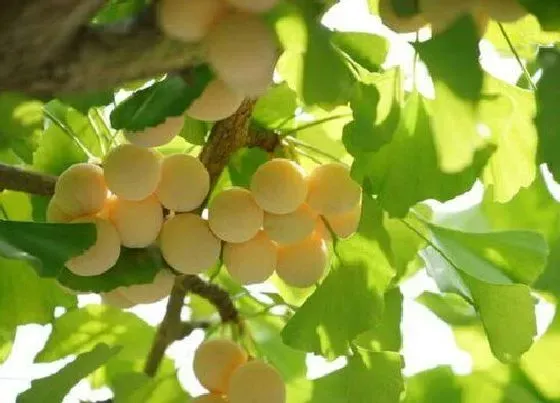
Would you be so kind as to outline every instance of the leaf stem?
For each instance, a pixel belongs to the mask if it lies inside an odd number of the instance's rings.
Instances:
[[[323,124],[332,121],[344,118],[347,118],[353,116],[350,114],[342,114],[340,115],[329,116],[318,120],[315,120],[306,124],[302,124],[302,125],[289,130],[280,134],[281,137],[287,136],[295,133],[302,130]]]
[[[519,54],[515,48],[513,44],[502,23],[498,22],[498,25],[501,32],[509,47],[521,69],[524,76],[531,87],[533,91],[536,91],[537,89],[533,81],[531,76],[526,67],[523,63]]]
[[[97,157],[92,153],[89,150],[82,142],[79,138],[75,136],[71,129],[62,122],[55,116],[46,108],[43,109],[48,118],[66,134],[80,149],[88,158],[90,160],[97,160]]]
[[[285,136],[284,139],[286,141],[293,144],[293,145],[305,148],[317,154],[330,159],[337,162],[342,163],[342,161],[338,158],[324,151],[319,148],[298,139],[292,136]]]

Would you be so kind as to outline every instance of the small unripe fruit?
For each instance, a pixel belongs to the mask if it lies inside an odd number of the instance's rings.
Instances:
[[[347,238],[354,234],[357,230],[360,222],[361,214],[361,204],[358,204],[352,209],[347,212],[333,215],[326,215],[325,218],[329,224],[333,232],[340,238]]]
[[[210,204],[208,211],[208,220],[211,230],[221,239],[227,242],[238,243],[247,241],[255,236],[262,226],[264,212],[257,204],[252,195],[247,189],[236,187],[225,190],[216,195]]]
[[[302,241],[297,243],[279,247],[276,271],[279,277],[287,284],[291,286],[303,288],[312,286],[322,277],[327,267],[328,259],[328,252],[326,244],[324,240],[318,236],[313,235]]]
[[[232,6],[242,11],[245,11],[251,13],[260,13],[265,12],[273,8],[278,2],[278,0],[227,0]]]
[[[239,367],[233,374],[231,378],[227,395],[230,403],[265,403],[286,403],[286,390],[284,381],[279,373],[276,369],[262,361],[258,360],[253,360]]]
[[[310,235],[314,230],[317,217],[317,213],[310,208],[306,203],[304,203],[293,212],[286,214],[281,214],[265,213],[263,227],[268,236],[274,241],[280,244],[288,244],[301,241]]]
[[[129,300],[136,304],[148,304],[156,302],[164,298],[170,294],[174,282],[175,276],[165,269],[161,269],[156,275],[152,283],[146,284],[137,284],[126,287],[122,290],[122,294]]]
[[[212,26],[223,14],[226,10],[225,4],[220,0],[163,0],[158,3],[158,19],[159,25],[163,32],[169,37],[187,42],[197,42],[203,39],[207,34]]]
[[[226,85],[222,80],[214,79],[205,89],[199,98],[194,101],[187,110],[186,113],[189,117],[200,120],[211,121],[215,121],[224,119],[232,115],[239,107],[243,100],[243,96]]]
[[[207,60],[219,77],[231,88],[249,97],[255,97],[263,94],[272,80],[274,68],[277,60],[277,53],[275,37],[272,31],[261,18],[253,15],[241,13],[232,13],[219,22],[209,33],[205,40]]]
[[[138,146],[145,147],[157,147],[168,143],[177,135],[181,132],[184,122],[184,116],[174,117],[169,117],[162,123],[154,127],[150,127],[137,132],[127,132],[125,135],[129,142]]]
[[[123,199],[136,201],[145,199],[153,193],[156,189],[160,180],[161,174],[161,159],[159,154],[154,150],[137,146],[132,144],[123,144],[110,151],[106,157],[104,164],[105,178],[107,185],[112,192]]]
[[[204,387],[210,391],[216,393],[224,393],[227,391],[231,376],[233,372],[247,361],[247,353],[239,346],[231,341],[223,339],[215,339],[203,343],[199,346],[194,355],[193,368],[195,376]]]
[[[228,403],[228,402],[225,397],[220,396],[222,395],[214,394],[206,394],[193,399],[190,403]]]
[[[383,24],[395,32],[400,33],[405,33],[417,31],[425,25],[426,25],[426,20],[422,14],[417,14],[415,15],[402,17],[397,15],[390,0],[379,0],[378,9],[379,16]]]
[[[223,251],[223,262],[229,274],[241,284],[250,284],[261,283],[267,280],[273,273],[276,267],[277,253],[277,247],[263,231],[260,231],[255,237],[248,241],[241,243],[225,243]]]
[[[103,206],[107,196],[107,187],[105,182],[103,169],[96,165],[87,163],[79,163],[71,166],[60,175],[55,186],[55,194],[56,202],[61,211],[69,216],[76,218],[77,217],[97,213]]]
[[[186,212],[191,211],[199,207],[207,196],[210,186],[210,176],[205,166],[196,158],[192,156],[184,154],[174,154],[164,158],[162,165],[162,170],[161,179],[156,191],[156,195],[160,201],[167,209],[178,212]]]
[[[120,254],[120,239],[117,230],[109,221],[96,218],[88,218],[76,219],[72,222],[94,222],[96,225],[97,236],[95,244],[85,251],[82,255],[76,256],[68,260],[65,265],[73,273],[80,276],[94,276],[99,275],[105,272],[115,265]]]
[[[142,201],[130,201],[114,197],[107,203],[110,203],[109,212],[109,220],[114,224],[118,231],[122,245],[131,248],[143,248],[149,246],[157,239],[163,223],[163,210],[160,204],[154,196],[150,196]]]
[[[124,295],[123,290],[124,287],[119,287],[115,289],[105,293],[101,293],[102,303],[113,306],[117,308],[124,309],[129,308],[136,305]]]
[[[179,214],[167,220],[163,225],[160,237],[160,247],[164,258],[168,264],[176,270],[185,274],[198,274],[212,267],[218,260],[221,248],[221,242],[210,230],[206,221],[194,214]]]
[[[349,169],[345,165],[337,163],[331,163],[318,166],[308,177],[309,192],[308,190],[307,202],[310,206],[319,213],[328,215],[344,213],[352,209],[359,203],[361,195],[361,187],[351,178]]]
[[[48,204],[46,212],[46,221],[52,223],[67,223],[71,221],[75,218],[63,212],[57,202],[56,197],[52,197]]]
[[[500,22],[513,22],[527,15],[527,10],[522,6],[518,0],[479,0],[480,7],[493,19]]]
[[[250,187],[256,201],[265,211],[276,214],[287,214],[293,212],[304,203],[307,195],[308,189],[305,172],[299,165],[287,159],[275,158],[263,164],[257,169],[252,178]]]

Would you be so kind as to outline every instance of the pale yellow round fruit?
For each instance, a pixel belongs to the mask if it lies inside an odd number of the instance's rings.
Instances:
[[[222,80],[231,88],[248,97],[255,97],[263,94],[272,81],[274,69],[278,56],[275,37],[273,32],[259,16],[241,13],[233,13],[228,15],[216,24],[205,39],[205,44],[207,60],[218,76]]]
[[[96,226],[97,236],[95,244],[86,250],[82,255],[76,256],[68,260],[65,265],[73,273],[80,276],[94,276],[99,275],[105,272],[115,265],[120,255],[120,239],[117,230],[109,221],[96,218],[87,217],[71,221],[75,223],[93,222]]]
[[[124,134],[130,143],[143,147],[157,147],[168,143],[181,132],[184,122],[184,116],[172,116],[174,117],[169,117],[162,123],[156,126],[147,128],[141,131],[135,132],[128,132]]]
[[[172,273],[165,269],[161,269],[156,275],[152,283],[144,284],[137,284],[126,287],[122,290],[122,294],[129,300],[136,304],[148,304],[156,302],[168,296],[170,293],[174,283],[175,277]]]
[[[122,144],[109,152],[105,159],[104,164],[105,179],[108,187],[114,194],[123,199],[136,201],[145,199],[155,191],[159,183],[161,176],[161,157],[156,151],[148,148],[141,147],[131,144]]]
[[[300,242],[278,247],[278,257],[276,271],[278,276],[287,284],[294,287],[306,288],[315,284],[324,275],[328,262],[328,252],[325,240],[317,236],[313,235]]]
[[[214,393],[225,393],[228,389],[231,376],[233,372],[247,361],[247,354],[240,346],[230,340],[222,339],[216,339],[204,342],[199,346],[194,355],[193,367],[194,373],[198,380],[205,388]]]
[[[189,117],[200,120],[211,121],[215,121],[224,119],[232,115],[240,106],[244,98],[242,94],[232,89],[220,79],[215,79],[209,83],[199,98],[196,99],[189,107],[186,112]]]
[[[71,221],[75,218],[67,214],[62,210],[58,204],[56,197],[52,197],[48,204],[46,212],[46,218],[47,222],[54,223],[67,223]]]
[[[446,30],[455,23],[457,19],[471,12],[471,11],[476,5],[476,0],[419,0],[419,8],[424,15],[427,21],[431,24],[433,33],[438,33]]]
[[[324,240],[327,243],[332,241],[332,236],[330,231],[323,220],[323,217],[319,216],[316,221],[314,230],[311,236],[314,236]]]
[[[346,212],[352,209],[359,203],[361,196],[361,186],[351,178],[349,168],[343,164],[337,163],[330,163],[316,167],[311,173],[308,178],[309,191],[308,189],[307,203],[320,214],[338,214]]]
[[[223,261],[228,272],[235,280],[244,285],[249,284],[261,283],[267,280],[274,272],[276,266],[277,254],[277,248],[274,242],[261,230],[255,237],[248,241],[241,243],[225,243],[223,251]]]
[[[268,11],[274,7],[280,0],[227,0],[228,3],[239,10],[251,13],[262,13]]]
[[[333,215],[325,215],[325,218],[329,224],[333,232],[340,238],[347,238],[354,234],[357,230],[360,222],[361,214],[361,204],[357,204],[356,206],[347,212]]]
[[[103,169],[97,165],[86,163],[79,163],[73,165],[67,169],[59,176],[55,186],[55,196],[57,204],[61,211],[71,217],[77,217],[97,213],[103,206],[107,196],[107,187],[105,182]]]
[[[164,158],[162,165],[162,170],[161,179],[156,191],[156,195],[160,201],[167,209],[178,212],[186,212],[191,211],[199,207],[203,202],[208,194],[210,186],[210,176],[205,166],[196,158],[192,156],[184,154],[174,154]]]
[[[426,25],[426,20],[422,14],[418,14],[411,16],[402,17],[397,15],[391,3],[392,0],[379,0],[378,11],[379,16],[383,24],[395,32],[400,33],[405,33],[417,31],[421,28]]]
[[[228,402],[225,397],[222,396],[217,394],[207,394],[196,397],[190,402],[192,403],[228,403]]]
[[[276,214],[286,214],[294,212],[299,207],[303,204],[307,196],[308,188],[305,171],[296,163],[287,159],[279,158],[275,158],[263,164],[257,169],[252,178],[250,186],[251,190],[256,201],[265,211]]]
[[[480,7],[488,14],[490,18],[500,22],[513,22],[527,15],[528,13],[526,9],[520,4],[518,0],[479,0]]]
[[[216,195],[209,205],[208,212],[208,219],[209,225],[214,234],[224,241],[234,243],[246,242],[255,236],[262,226],[264,213],[248,190],[238,187],[234,187],[225,190]]]
[[[215,265],[219,258],[221,249],[221,242],[210,230],[207,222],[200,217],[194,214],[187,213],[185,214],[179,214],[167,220],[163,225],[160,235],[160,247],[164,258],[171,267],[180,272],[186,274],[198,274],[210,268]]]
[[[233,374],[230,381],[227,395],[230,403],[286,403],[286,390],[285,383],[280,374],[274,367],[260,360],[253,360],[239,367]]]
[[[130,308],[136,304],[130,300],[124,295],[123,291],[124,287],[119,287],[115,289],[105,293],[101,293],[102,303],[113,306],[117,308],[124,309]]]
[[[220,18],[223,15],[227,8],[222,0],[162,0],[158,2],[157,16],[160,28],[168,37],[187,42],[197,42],[203,39],[207,35],[211,28]]]
[[[157,239],[163,223],[163,208],[154,196],[150,196],[142,201],[134,201],[126,200],[116,197],[112,197],[110,201],[109,214],[109,219],[117,229],[123,246],[131,248],[143,248],[148,246],[153,243]]]
[[[268,236],[274,241],[280,244],[288,244],[301,241],[310,235],[314,230],[317,217],[317,213],[304,202],[293,212],[285,214],[281,214],[265,213],[263,227]]]

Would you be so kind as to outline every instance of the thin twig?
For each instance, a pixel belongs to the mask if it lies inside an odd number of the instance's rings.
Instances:
[[[53,194],[57,178],[53,176],[36,172],[29,171],[13,166],[4,164],[0,164],[0,190],[11,190],[44,196],[49,196]]]
[[[294,137],[290,136],[285,136],[284,139],[289,142],[292,143],[297,146],[305,148],[317,154],[325,157],[337,162],[342,163],[342,161],[338,158],[324,151],[319,148],[312,145]]]
[[[526,67],[522,61],[520,57],[504,27],[502,23],[498,22],[498,25],[501,32],[509,47],[521,69],[525,77],[533,91],[536,91],[537,89],[533,81],[531,76]]]

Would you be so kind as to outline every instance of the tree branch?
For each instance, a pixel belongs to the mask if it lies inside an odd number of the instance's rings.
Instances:
[[[53,195],[57,177],[53,176],[35,172],[27,171],[17,167],[3,164],[0,164],[0,190],[11,190],[24,192],[39,195],[48,196]]]

